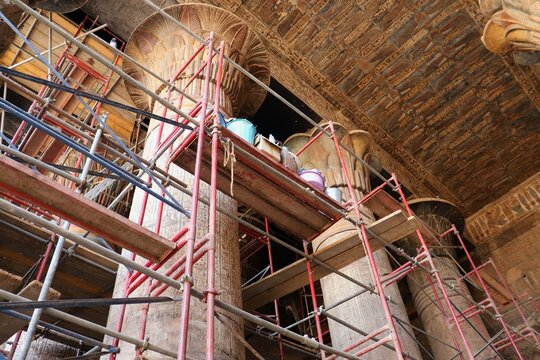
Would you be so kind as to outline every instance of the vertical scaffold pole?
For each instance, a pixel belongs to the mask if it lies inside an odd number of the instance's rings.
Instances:
[[[56,246],[54,251],[38,297],[38,301],[45,301],[46,299],[62,255],[65,241],[65,236],[60,236],[57,241]],[[18,359],[25,360],[28,354],[33,338],[36,329],[44,309],[42,308],[37,308],[34,311],[21,346],[21,352]],[[97,130],[90,149],[90,154],[95,154],[100,139],[104,129],[100,126]],[[82,180],[82,184],[84,184],[92,163],[92,158],[87,158],[79,178]],[[64,229],[68,230],[70,226],[70,222],[65,222]],[[78,193],[82,192],[80,187],[77,190]]]
[[[316,325],[317,335],[319,343],[323,344],[323,336],[318,306],[317,300],[312,273],[311,261],[307,260],[306,263],[309,285],[311,295],[315,321]],[[308,246],[307,242],[304,242],[304,251],[306,255],[309,255]],[[326,355],[324,351],[325,350],[321,350],[321,359],[324,360],[326,359]]]
[[[481,276],[480,272],[467,249],[465,244],[460,234],[455,225],[452,225],[452,229],[458,240],[462,248],[465,253],[468,260],[473,268],[473,270],[480,283],[481,286],[491,306],[495,312],[497,318],[501,324],[505,333],[508,337],[516,354],[520,360],[523,360],[523,358],[506,324],[506,323],[498,309],[495,302],[491,296],[490,292]]]
[[[265,238],[265,241],[267,249],[269,261],[270,273],[273,274],[274,272],[274,268],[272,251],[271,242],[269,238]],[[278,299],[274,299],[274,305],[276,325],[281,326],[280,318],[279,313],[279,303]],[[281,334],[278,335],[279,340],[280,360],[284,360],[283,343],[283,338]],[[268,234],[270,231],[268,218],[265,216],[265,230]]]
[[[212,360],[214,357],[214,312],[215,298],[217,294],[215,287],[215,254],[216,240],[217,218],[217,177],[218,167],[219,123],[219,110],[221,86],[223,67],[224,50],[225,46],[223,40],[219,47],[219,54],[215,88],[214,109],[212,128],[212,132],[211,149],[212,153],[211,160],[211,174],[209,204],[209,229],[207,249],[207,288],[205,292],[207,307],[207,322],[206,345],[206,360]],[[209,59],[212,59],[213,46],[209,46]],[[207,74],[212,64],[207,63]],[[201,123],[201,127],[203,127],[204,119]],[[198,142],[202,142],[201,138]]]
[[[359,206],[359,202],[352,184],[345,162],[339,141],[335,133],[334,127],[332,122],[329,123],[331,133],[345,178],[347,183],[347,187],[352,201],[357,221],[360,221],[360,225],[356,225],[359,237],[363,245],[368,258],[373,277],[379,297],[380,298],[387,323],[396,352],[396,356],[398,360],[404,360],[402,347],[392,315],[383,288],[373,253],[367,234],[364,222],[362,220],[362,215]]]
[[[189,231],[186,253],[185,273],[183,276],[183,297],[181,313],[180,334],[178,349],[178,360],[186,360],[188,330],[189,314],[191,300],[191,290],[193,279],[193,265],[194,249],[196,240],[198,208],[200,189],[200,183],[202,155],[205,131],[205,125],[208,101],[211,70],[211,64],[213,52],[214,34],[212,31],[208,44],[207,63],[204,82],[201,109],[199,116],[198,140],[193,184],[191,213]]]

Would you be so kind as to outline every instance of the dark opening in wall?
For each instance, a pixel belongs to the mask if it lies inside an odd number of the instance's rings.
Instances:
[[[84,10],[79,9],[72,12],[63,14],[67,18],[73,22],[76,26],[80,26],[81,22],[83,25],[83,30],[87,31],[97,27],[102,24],[98,21],[94,21]],[[112,38],[116,38],[118,43],[117,48],[122,50],[122,46],[125,42],[124,40],[106,28],[94,32],[94,34],[106,42],[111,42]]]
[[[8,85],[7,97],[7,101],[24,110],[28,109],[32,103],[32,101],[21,95],[15,92],[10,90]],[[4,129],[4,135],[10,139],[12,138],[19,125],[21,121],[10,114],[11,113],[6,112],[5,116]],[[4,92],[3,86],[0,86],[0,97]]]
[[[271,134],[279,141],[283,141],[293,134],[311,129],[313,126],[293,110],[274,96],[268,93],[265,100],[255,115],[250,120],[257,126],[257,132],[262,134],[267,137]],[[321,120],[320,116],[281,84],[272,78],[270,84],[270,88],[275,91],[312,119],[317,122]]]

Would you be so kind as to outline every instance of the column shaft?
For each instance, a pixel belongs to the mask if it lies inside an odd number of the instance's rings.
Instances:
[[[426,332],[440,341],[429,338],[429,343],[435,359],[447,359],[455,355],[457,351],[442,343],[462,349],[466,355],[462,339],[453,321],[448,321],[451,317],[450,311],[438,286],[435,278],[422,269],[416,269],[408,275],[407,280],[417,311]],[[463,296],[445,286],[445,289],[456,313],[463,312],[472,305],[471,300],[472,298],[467,287],[463,282],[459,282],[460,272],[457,265],[451,257],[455,258],[454,241],[452,235],[448,235],[436,243],[427,238],[428,246],[435,245],[439,247],[430,248],[433,257],[435,267],[442,279],[456,288]],[[463,227],[463,218],[459,210],[451,204],[443,200],[437,199],[417,199],[410,204],[415,214],[437,233],[444,233],[454,224],[459,228]],[[465,320],[460,325],[468,344],[473,354],[483,348],[486,343],[485,339],[489,339],[489,335],[485,326],[480,317],[476,315],[468,319],[472,326]],[[412,238],[402,241],[402,246],[408,254],[416,254],[416,247],[420,245],[416,239]],[[495,354],[488,348],[481,353],[476,359],[489,359]]]
[[[175,86],[183,88],[193,79],[186,92],[197,100],[202,98],[205,71],[198,73],[201,65],[205,63],[210,49],[204,48],[185,69],[181,75],[177,73],[195,53],[201,44],[196,38],[182,29],[174,22],[160,14],[154,14],[141,23],[132,34],[126,47],[126,53],[167,80],[176,78]],[[258,37],[242,20],[232,13],[213,6],[201,4],[174,5],[164,10],[169,14],[203,38],[208,38],[212,31],[215,35],[215,46],[224,41],[225,54],[267,84],[270,79],[267,54]],[[215,287],[219,294],[216,298],[238,307],[242,305],[241,293],[238,224],[227,216],[217,213],[217,222],[215,260]],[[226,62],[223,66],[220,104],[222,111],[230,116],[253,115],[264,99],[265,91]],[[181,302],[174,304],[154,304],[149,307],[146,336],[155,344],[174,351],[178,347],[181,312]],[[243,334],[242,319],[223,312],[224,326],[220,321],[215,322],[214,359],[244,359],[244,349],[233,333]],[[206,355],[206,304],[192,298],[189,313],[187,359],[204,359]],[[167,238],[171,238],[188,223],[188,219],[165,205],[160,234]],[[154,77],[146,73],[135,63],[124,61],[122,69],[143,83],[149,89],[163,95],[167,92],[167,87]],[[122,331],[133,336],[138,336],[144,306],[128,306]],[[143,92],[126,84],[127,90],[135,104],[142,109],[148,109],[159,115],[163,115],[163,107],[150,100]],[[204,255],[193,267],[193,286],[201,292],[207,289],[207,261]],[[159,201],[149,198],[144,214],[144,226],[154,230],[159,212]],[[152,158],[158,137],[159,127],[157,122],[151,121],[143,155],[147,159]],[[197,243],[208,233],[208,207],[199,202],[199,213],[197,217]],[[187,184],[188,189],[192,188],[194,176],[173,164],[168,169],[169,173]],[[217,206],[233,214],[237,211],[236,201],[218,191]],[[134,197],[130,218],[137,222],[144,196],[143,192],[136,190]],[[178,190],[169,188],[170,192],[184,208],[191,210],[191,198]],[[210,78],[209,103],[214,101],[217,67],[213,63]],[[114,296],[122,296],[126,270],[122,268],[116,282]],[[118,359],[133,359],[135,348],[121,343],[122,351]],[[146,282],[134,292],[132,296],[146,296],[148,286]],[[187,112],[194,107],[194,103],[183,97],[182,111]],[[168,261],[162,269],[166,269],[185,254],[181,251]],[[209,199],[209,185],[201,184],[200,197]],[[112,310],[108,326],[114,326],[118,317],[118,310]],[[161,138],[165,139],[175,127],[166,124]],[[149,359],[161,359],[165,356],[148,352],[143,355]],[[166,153],[158,163],[159,167],[166,168],[167,157],[171,153]],[[173,91],[170,103],[176,105],[181,95]],[[163,295],[180,296],[180,292],[169,289]],[[171,119],[176,117],[175,113],[167,111],[165,116]],[[204,248],[204,244],[195,254],[195,259]]]

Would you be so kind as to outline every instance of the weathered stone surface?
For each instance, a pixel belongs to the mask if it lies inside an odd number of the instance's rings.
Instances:
[[[27,355],[27,359],[40,360],[54,360],[62,358],[76,356],[77,354],[77,349],[55,341],[43,337],[34,340]],[[14,358],[15,360],[18,356],[18,352],[16,352]],[[17,349],[20,350],[20,347]]]
[[[444,197],[461,206],[467,215],[475,212],[533,174],[540,165],[538,158],[533,155],[539,151],[538,127],[540,100],[540,79],[535,68],[516,66],[510,57],[493,55],[481,44],[480,37],[487,18],[481,14],[477,0],[445,1],[353,1],[331,2],[282,1],[275,3],[252,1],[206,0],[234,11],[254,28],[262,38],[270,52],[271,61],[280,67],[274,76],[329,121],[334,119],[336,110],[342,112],[354,126],[368,130],[382,149],[380,156],[386,168],[395,169],[406,185],[421,196],[435,195]],[[128,34],[124,11],[112,11],[101,18]],[[110,5],[102,1],[92,1],[84,7],[93,14],[103,13]],[[143,19],[144,7],[126,15],[136,24]],[[496,175],[511,166],[512,170],[502,180]],[[131,7],[123,5],[129,13]]]
[[[216,265],[216,289],[220,292],[218,299],[239,307],[242,306],[240,286],[240,267],[237,223],[223,215],[218,215],[217,226]],[[154,343],[172,351],[176,350],[179,339],[181,302],[176,303],[152,304],[149,309],[146,336]],[[243,359],[244,349],[232,332],[230,327],[242,334],[242,320],[238,317],[222,312],[227,326],[217,321],[215,327],[215,359]],[[193,298],[191,302],[188,348],[188,358],[197,359],[204,358],[206,331],[206,304]],[[169,239],[188,224],[189,219],[166,205],[163,211],[163,220],[160,234]],[[140,322],[143,305],[130,305],[127,309],[122,332],[135,337],[139,336]],[[194,288],[201,290],[206,290],[207,261],[205,256],[194,265]],[[145,213],[143,225],[153,230],[155,229],[158,211],[158,201],[150,197]],[[197,225],[197,242],[208,233],[208,207],[200,203]],[[190,189],[193,183],[192,175],[173,164],[170,168],[170,173],[186,183]],[[143,157],[150,158],[157,138],[158,128],[152,123],[153,131],[148,135]],[[232,213],[236,212],[237,202],[219,192],[217,205]],[[143,191],[135,191],[130,219],[137,221],[143,199]],[[126,272],[125,267],[120,267],[118,273],[113,297],[122,297]],[[117,359],[133,359],[136,347],[120,341],[121,352]],[[190,208],[192,198],[175,189],[169,190],[184,208]],[[119,316],[119,307],[115,307],[110,312],[108,326],[115,329]],[[167,269],[185,254],[184,248],[162,266],[162,272]],[[148,281],[136,290],[132,296],[146,296]],[[165,359],[169,357],[148,351],[144,354],[147,359]],[[178,297],[183,293],[169,288],[163,295]],[[175,127],[167,125],[163,133],[164,138]],[[203,184],[200,194],[207,194],[210,186]],[[158,163],[163,167],[167,157]],[[124,255],[130,257],[129,253],[124,250]],[[141,264],[145,262],[144,258],[140,260]]]

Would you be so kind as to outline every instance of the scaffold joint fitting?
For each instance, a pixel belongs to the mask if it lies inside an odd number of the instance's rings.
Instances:
[[[179,281],[182,285],[187,282],[191,284],[192,286],[194,283],[193,278],[190,276],[185,274],[183,275],[182,275]]]

